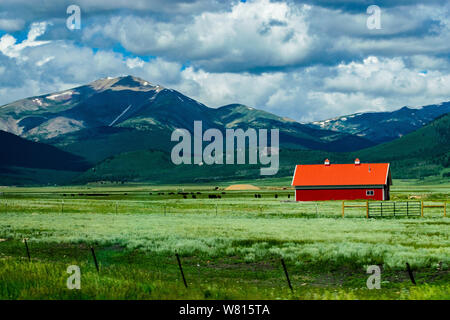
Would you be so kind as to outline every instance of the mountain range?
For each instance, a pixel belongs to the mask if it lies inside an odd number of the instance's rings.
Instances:
[[[320,121],[316,121],[308,124],[311,128],[324,129],[352,134],[367,139],[376,143],[380,143],[390,141],[401,137],[420,128],[441,115],[445,114],[450,112],[450,101],[437,104],[424,106],[420,108],[410,108],[406,106],[400,109],[390,112],[375,112],[359,113],[337,117],[336,118]]]
[[[170,151],[174,144],[170,139],[172,131],[177,128],[193,129],[194,120],[202,120],[203,129],[216,128],[222,131],[229,128],[280,129],[280,159],[282,166],[279,175],[290,175],[291,166],[300,161],[316,161],[327,154],[343,161],[356,153],[367,154],[367,159],[375,159],[372,149],[379,152],[383,142],[409,144],[408,136],[434,123],[435,119],[449,112],[450,102],[415,109],[405,108],[392,112],[362,113],[306,124],[240,104],[232,104],[217,108],[210,108],[178,92],[132,76],[100,79],[89,84],[64,91],[23,99],[0,107],[0,144],[7,147],[0,160],[0,184],[86,183],[92,181],[110,180],[159,182],[180,182],[235,179],[256,177],[256,166],[218,166],[207,166],[192,168],[186,173],[182,166],[174,166],[170,161]],[[446,167],[439,163],[440,170],[434,169],[433,174]],[[446,142],[446,136],[441,140],[437,139],[438,143]],[[389,161],[388,155],[384,154],[384,161]]]
[[[238,104],[227,105],[216,109],[208,107],[174,90],[165,88],[131,76],[101,79],[87,85],[64,91],[17,101],[0,108],[0,129],[30,140],[46,143],[80,155],[95,162],[117,153],[149,148],[169,150],[170,133],[177,128],[185,128],[192,131],[194,120],[202,120],[204,130],[214,127],[223,131],[227,128],[278,128],[283,146],[296,149],[312,149],[332,151],[349,151],[373,145],[373,142],[351,134],[313,128],[290,119],[279,117],[273,114]]]

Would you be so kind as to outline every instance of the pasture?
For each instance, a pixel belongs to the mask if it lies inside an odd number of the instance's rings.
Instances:
[[[278,180],[267,183],[263,180],[258,191],[224,191],[225,184],[199,186],[95,185],[78,187],[0,188],[0,299],[450,299],[450,223],[440,208],[428,208],[423,217],[365,219],[365,209],[347,208],[343,219],[341,215],[341,201],[296,203],[288,181]],[[428,203],[449,201],[450,184],[395,180],[391,194],[393,201],[422,200]],[[69,290],[66,286],[68,265],[78,265],[81,269],[81,290]],[[366,286],[368,265],[379,265],[381,269],[381,289],[368,290]],[[294,291],[290,292],[280,259],[285,260]],[[188,287],[184,288],[175,253],[180,256]],[[412,284],[405,267],[406,262],[410,263],[417,285]],[[97,273],[90,247],[94,249],[101,269]],[[27,256],[23,238],[28,239],[31,261]]]

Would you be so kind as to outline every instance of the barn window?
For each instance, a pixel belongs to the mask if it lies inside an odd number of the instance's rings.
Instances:
[[[366,190],[366,196],[374,196],[374,190]]]

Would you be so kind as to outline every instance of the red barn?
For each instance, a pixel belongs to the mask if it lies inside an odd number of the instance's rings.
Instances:
[[[293,177],[292,184],[295,188],[296,201],[346,200],[354,200],[358,199],[373,200],[389,200],[389,189],[392,182],[389,163],[361,163],[357,158],[353,164],[333,164],[327,159],[324,164],[316,165],[297,165]]]

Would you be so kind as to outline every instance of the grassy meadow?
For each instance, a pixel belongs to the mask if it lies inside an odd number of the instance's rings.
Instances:
[[[450,221],[443,217],[443,208],[426,208],[424,217],[365,219],[365,208],[347,208],[342,219],[341,201],[296,203],[287,179],[252,181],[262,189],[258,191],[224,191],[225,185],[176,186],[124,185],[105,184],[74,187],[19,188],[0,186],[0,299],[450,299]],[[391,196],[394,201],[423,200],[427,204],[449,201],[450,183],[430,180],[395,180]],[[369,290],[366,286],[368,265],[379,265],[381,269],[381,290]],[[69,290],[66,285],[68,265],[78,265],[81,269],[81,290]],[[285,260],[294,291],[289,290],[280,259]],[[184,287],[175,255],[180,256],[188,287]],[[406,261],[411,265],[417,285],[412,284],[405,267]],[[94,249],[101,269],[97,273],[90,247]],[[30,249],[31,261],[27,258],[24,237]]]

